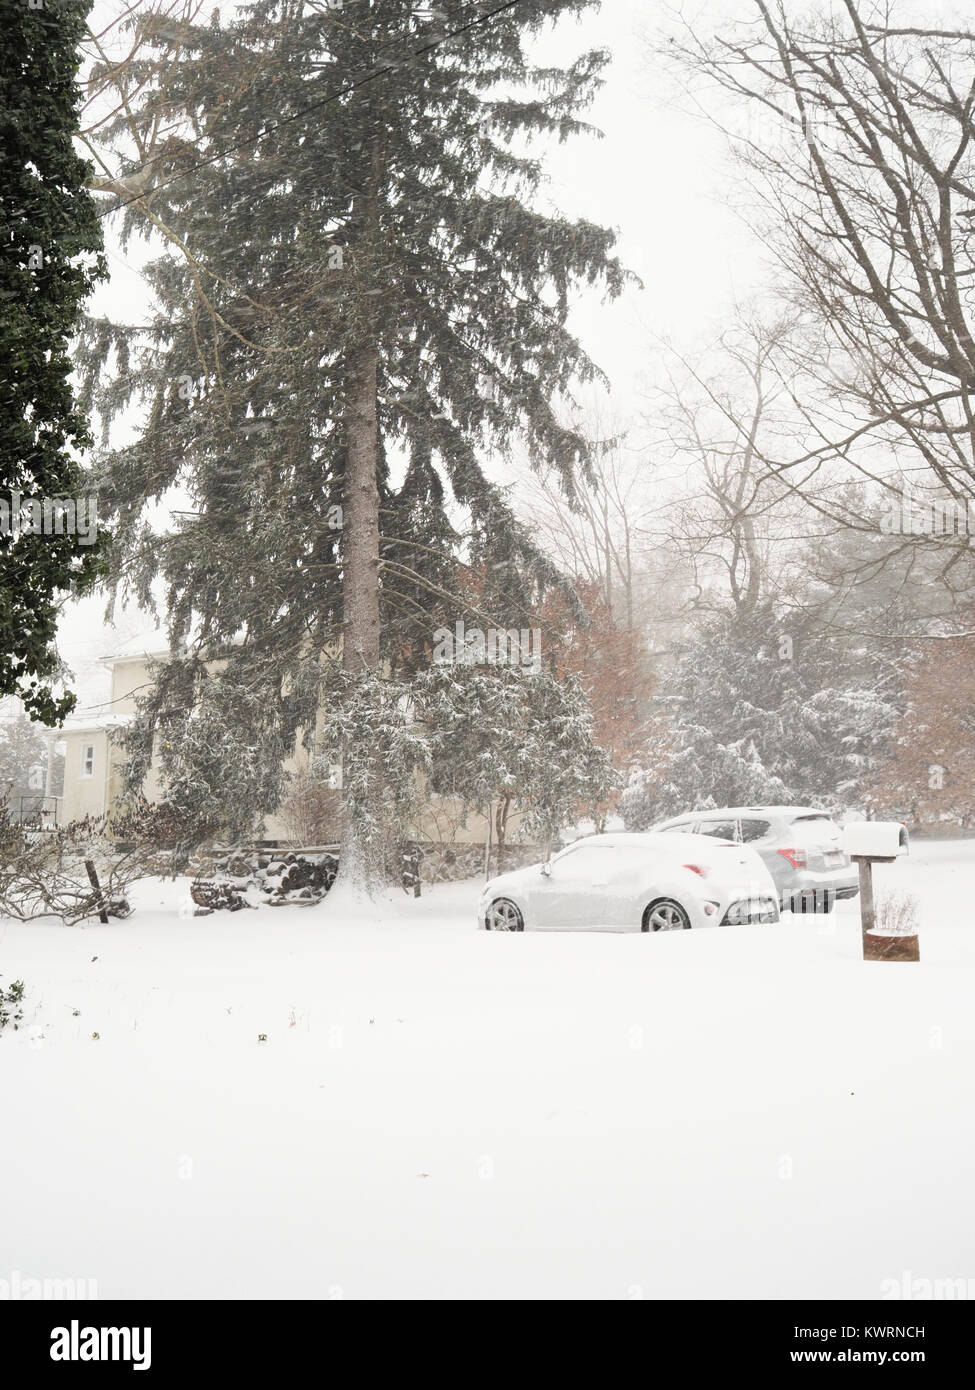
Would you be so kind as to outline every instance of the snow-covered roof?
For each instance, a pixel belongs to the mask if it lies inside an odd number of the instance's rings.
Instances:
[[[109,666],[128,661],[150,658],[168,658],[171,651],[168,635],[164,631],[156,630],[141,633],[120,644],[112,653],[100,658],[102,664]],[[229,646],[242,645],[243,637],[239,632],[235,637],[226,640],[222,645]]]
[[[119,645],[113,652],[101,658],[102,663],[109,666],[128,660],[136,660],[150,657],[162,657],[168,655],[170,649],[167,634],[158,630],[138,634]]]
[[[70,719],[58,730],[49,731],[58,739],[72,734],[105,732],[111,729],[128,725],[134,717],[130,714],[108,714],[100,715],[95,711]]]

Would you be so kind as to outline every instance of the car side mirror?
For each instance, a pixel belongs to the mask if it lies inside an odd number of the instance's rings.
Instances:
[[[546,877],[551,877],[552,872],[550,863],[547,862],[540,865],[540,870],[541,874]]]

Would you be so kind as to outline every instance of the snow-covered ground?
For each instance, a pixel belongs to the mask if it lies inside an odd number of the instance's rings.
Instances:
[[[975,1161],[975,842],[914,844],[911,860],[877,868],[877,885],[908,886],[922,901],[921,965],[861,962],[856,905],[845,904],[830,918],[784,918],[781,925],[650,936],[490,935],[472,929],[477,883],[445,886],[402,902],[401,920],[385,925],[341,923],[325,908],[283,908],[191,919],[179,915],[186,885],[144,883],[129,922],[73,928],[0,922],[0,975],[27,983],[26,1019],[0,1038],[0,1277],[95,1279],[99,1297],[391,1298],[882,1297],[885,1279],[975,1279],[972,1184]]]

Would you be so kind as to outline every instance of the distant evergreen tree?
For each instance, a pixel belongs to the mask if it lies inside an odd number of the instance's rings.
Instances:
[[[617,294],[625,281],[607,229],[542,213],[534,206],[543,168],[525,149],[526,137],[585,133],[578,113],[592,99],[608,54],[588,52],[566,69],[535,66],[528,47],[545,23],[592,8],[599,0],[526,0],[507,10],[453,0],[425,9],[403,0],[346,0],[343,6],[311,8],[295,0],[258,0],[227,25],[184,26],[175,60],[152,76],[151,55],[131,67],[135,119],[147,137],[162,126],[171,133],[151,162],[125,171],[147,194],[124,210],[125,233],[146,229],[145,211],[176,240],[147,270],[157,304],[148,332],[104,321],[92,326],[87,365],[92,376],[111,359],[115,374],[97,399],[106,418],[138,399],[147,407],[140,439],[107,459],[105,481],[123,537],[116,564],[144,600],[158,575],[167,581],[173,640],[225,658],[224,678],[259,696],[253,710],[277,709],[282,740],[313,724],[323,670],[341,644],[346,673],[363,676],[363,701],[373,672],[421,667],[435,627],[470,611],[458,583],[458,554],[485,577],[477,604],[502,627],[522,626],[541,593],[560,578],[515,519],[483,460],[522,439],[534,464],[557,470],[568,493],[591,457],[587,440],[559,425],[558,399],[597,371],[567,328],[570,292],[584,282]],[[357,801],[346,816],[341,872],[372,888],[383,876],[380,804]],[[144,527],[145,502],[183,486],[193,509],[162,541]],[[144,709],[149,731],[181,684],[184,711],[194,697],[183,661]],[[347,781],[379,797],[382,768],[351,769]],[[356,740],[345,756],[379,757]]]
[[[47,745],[36,724],[32,723],[22,712],[9,718],[0,716],[0,798],[6,796],[12,810],[18,811],[22,797],[35,809],[39,803],[39,798],[48,793],[59,796],[63,787],[64,755],[56,754],[51,760],[52,786],[47,788],[48,752]]]
[[[872,648],[839,638],[776,611],[773,603],[765,602],[748,614],[729,612],[710,622],[685,648],[662,690],[668,701],[668,716],[658,721],[642,767],[635,771],[621,801],[627,828],[639,830],[684,811],[716,806],[789,802],[831,806],[852,804],[889,744],[901,699],[896,668]]]
[[[89,588],[100,572],[99,546],[76,534],[37,534],[38,528],[20,530],[20,502],[79,497],[86,489],[76,452],[90,444],[87,419],[72,396],[68,346],[79,325],[82,303],[105,270],[97,209],[85,186],[91,167],[74,152],[73,138],[78,129],[77,50],[90,6],[87,0],[51,0],[35,9],[22,0],[4,0],[0,7],[0,696],[19,695],[30,715],[52,726],[74,707],[74,695],[53,693],[60,668],[54,641],[60,602],[68,591]]]

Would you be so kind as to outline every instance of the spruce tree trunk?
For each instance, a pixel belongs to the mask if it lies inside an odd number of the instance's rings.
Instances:
[[[358,325],[355,343],[348,352],[345,398],[346,457],[343,496],[343,666],[351,674],[379,671],[381,658],[379,577],[380,549],[378,468],[379,456],[377,396],[379,357],[376,269],[381,238],[378,194],[383,175],[379,139],[373,138],[364,186],[354,201],[354,269]],[[344,814],[338,877],[349,887],[372,895],[384,888],[387,880],[386,841],[382,801],[383,769],[374,753],[357,754],[369,763],[354,770],[360,787],[365,777],[371,789],[361,815]]]
[[[378,352],[374,343],[356,350],[351,356],[348,380],[347,453],[343,505],[343,662],[345,670],[353,673],[379,669],[380,655],[379,554],[379,497],[377,481],[378,432],[376,403]]]
[[[379,543],[377,385],[378,351],[374,340],[350,353],[347,384],[346,407],[347,452],[343,504],[343,668],[354,674],[378,670],[380,663]],[[382,770],[377,764],[355,770],[359,778],[367,774],[375,792],[367,812],[372,823],[344,814],[338,874],[347,885],[372,893],[386,885],[385,837],[374,828],[382,823]]]

